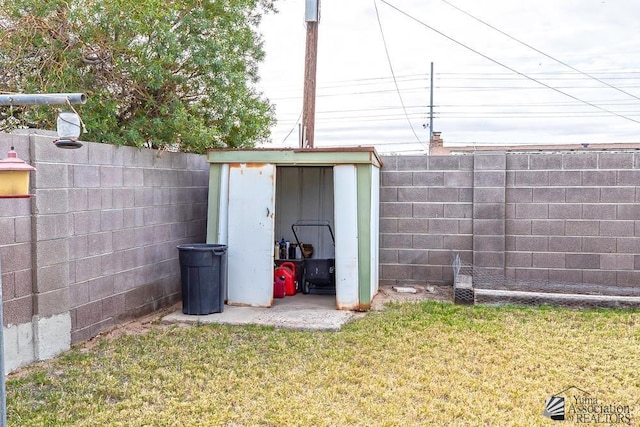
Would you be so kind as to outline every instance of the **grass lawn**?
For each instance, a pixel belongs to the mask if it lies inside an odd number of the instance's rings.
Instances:
[[[640,311],[576,311],[550,308],[464,307],[445,303],[427,302],[416,304],[395,304],[348,324],[339,332],[300,332],[268,328],[213,325],[185,328],[154,325],[146,335],[125,335],[114,340],[98,339],[97,345],[78,347],[53,361],[30,367],[10,377],[6,385],[9,426],[237,426],[258,425],[281,426],[546,426],[569,425],[542,417],[546,398],[573,385],[587,392],[601,404],[627,405],[630,409],[630,425],[640,425]],[[565,393],[567,408],[575,395],[586,396],[574,389]]]

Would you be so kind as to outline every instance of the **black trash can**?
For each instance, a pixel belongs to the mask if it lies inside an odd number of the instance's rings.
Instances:
[[[223,311],[227,285],[226,264],[226,254],[227,246],[218,244],[186,244],[178,246],[182,288],[183,313],[191,315],[204,315],[214,313],[219,313]]]

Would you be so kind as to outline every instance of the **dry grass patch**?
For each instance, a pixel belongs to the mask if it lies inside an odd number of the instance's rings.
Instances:
[[[103,340],[89,349],[78,347],[50,363],[34,366],[7,383],[9,424],[15,426],[104,426],[268,425],[375,426],[449,425],[453,426],[506,425],[549,426],[555,423],[542,416],[545,398],[569,386],[575,385],[609,402],[630,405],[634,410],[633,424],[640,422],[640,313],[625,311],[573,311],[557,309],[469,307],[430,302],[392,305],[380,312],[372,312],[335,333],[301,332],[254,327],[237,327],[216,325],[187,328],[153,326],[145,336],[123,336],[113,341]]]

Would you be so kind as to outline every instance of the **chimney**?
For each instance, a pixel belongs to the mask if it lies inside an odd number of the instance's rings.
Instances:
[[[430,148],[434,148],[443,147],[443,141],[441,137],[441,132],[433,132],[432,137],[430,143]]]

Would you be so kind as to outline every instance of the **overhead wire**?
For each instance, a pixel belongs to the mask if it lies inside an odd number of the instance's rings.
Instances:
[[[373,0],[377,20],[381,35],[386,56],[390,69],[393,79],[395,87],[399,97],[400,102],[405,113],[406,118],[411,130],[415,137],[418,142],[422,145],[428,150],[428,146],[420,139],[415,130],[407,113],[405,105],[400,91],[391,60],[384,33],[377,4],[377,0]]]
[[[502,67],[527,79],[565,96],[615,116],[640,124],[640,120],[636,120],[631,118],[607,109],[588,101],[582,99],[554,87],[515,69],[467,45],[442,32],[385,0],[379,0],[383,3],[387,5],[401,14],[425,27],[460,46]]]
[[[606,86],[636,99],[640,101],[640,97],[612,85],[607,82],[592,75],[584,72],[563,61],[552,56],[499,29],[485,21],[462,9],[446,0],[440,0],[444,3],[458,11],[492,29],[514,41],[548,58],[578,73],[596,81]]]

